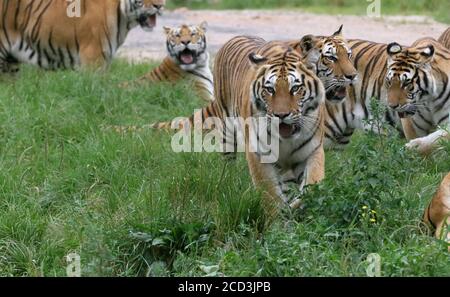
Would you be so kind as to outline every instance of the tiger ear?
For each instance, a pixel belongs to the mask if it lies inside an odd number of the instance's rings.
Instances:
[[[254,54],[256,53],[252,53],[249,55],[249,59],[253,65],[258,66],[259,66],[267,61],[268,59],[260,55]]]
[[[342,23],[338,30],[334,33],[333,32],[333,36],[342,36],[342,33],[343,25]]]
[[[391,56],[395,55],[401,52],[402,50],[402,46],[395,42],[391,43],[387,46],[387,53]]]
[[[202,32],[207,32],[208,23],[205,21],[204,21],[198,26],[204,31]]]
[[[433,45],[429,45],[420,53],[423,57],[428,58],[430,58],[434,56],[435,51],[435,47]]]
[[[163,29],[166,35],[169,35],[171,31],[171,28],[166,26],[164,26]]]
[[[315,36],[311,35],[307,35],[303,37],[300,42],[300,47],[302,51],[302,54],[305,55],[309,53],[312,49],[316,47],[318,40]]]
[[[421,56],[420,63],[423,65],[429,63],[433,60],[435,53],[435,48],[434,46],[430,44],[424,49],[420,52],[420,58]]]

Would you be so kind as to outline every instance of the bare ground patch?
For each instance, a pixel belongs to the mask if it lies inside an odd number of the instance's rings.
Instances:
[[[172,11],[166,11],[163,16],[158,19],[158,25],[154,32],[149,33],[137,28],[130,33],[125,43],[117,55],[132,61],[153,60],[160,60],[166,55],[165,44],[165,37],[162,30],[162,26],[170,26],[174,27],[184,23],[191,24],[197,24],[204,20],[209,23],[208,39],[210,52],[214,53],[227,41],[231,38],[238,35],[256,35],[269,40],[279,40],[299,38],[307,34],[328,35],[334,32],[340,25],[344,23],[344,33],[347,38],[358,38],[387,43],[394,41],[407,45],[422,37],[432,37],[437,38],[449,26],[436,22],[430,18],[418,16],[406,17],[400,16],[377,19],[361,16],[319,15],[296,11],[287,11],[283,10],[271,11],[259,10],[225,11],[200,10],[194,11],[182,8]]]

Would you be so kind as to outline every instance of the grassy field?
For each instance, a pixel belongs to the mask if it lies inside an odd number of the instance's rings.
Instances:
[[[192,276],[215,275],[238,276],[365,276],[367,267],[366,258],[369,253],[378,253],[382,260],[382,276],[450,276],[450,257],[445,244],[429,236],[427,230],[421,223],[422,212],[443,176],[450,168],[450,147],[426,159],[402,150],[403,141],[394,136],[357,135],[347,151],[327,153],[327,178],[321,185],[310,188],[304,197],[305,208],[297,212],[285,213],[272,225],[265,227],[261,214],[260,195],[253,189],[243,156],[232,162],[216,154],[176,154],[171,151],[169,134],[146,131],[132,134],[118,134],[100,127],[112,124],[143,124],[180,115],[187,115],[202,103],[186,85],[160,85],[122,90],[115,86],[121,81],[134,78],[146,72],[150,65],[129,66],[118,61],[107,74],[60,72],[45,72],[25,66],[18,79],[0,80],[0,275],[31,276],[64,276],[66,272],[65,255],[75,251],[81,256],[82,276]]]
[[[168,5],[172,8],[183,6],[196,9],[271,9],[296,8],[317,13],[336,14],[348,14],[365,15],[368,7],[373,1],[369,2],[364,0],[244,0],[172,0]],[[391,15],[395,14],[406,15],[412,14],[421,15],[428,15],[433,17],[442,22],[450,23],[450,2],[447,0],[380,0],[382,15]]]

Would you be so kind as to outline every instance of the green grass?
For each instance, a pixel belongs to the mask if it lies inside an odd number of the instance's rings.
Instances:
[[[202,104],[187,85],[160,85],[122,90],[115,86],[119,82],[137,77],[148,70],[149,65],[130,66],[119,61],[113,64],[111,71],[105,74],[62,72],[46,72],[25,66],[17,79],[1,80],[0,94],[0,275],[64,276],[66,272],[65,255],[75,252],[81,255],[82,274],[86,276],[190,275],[265,276],[365,275],[367,254],[376,252],[382,256],[382,274],[388,276],[450,275],[450,257],[444,244],[429,236],[421,221],[422,212],[443,175],[450,169],[450,147],[426,160],[402,149],[403,141],[394,136],[380,141],[379,136],[361,134],[356,136],[351,146],[345,151],[327,153],[327,178],[321,185],[310,188],[304,198],[305,208],[298,212],[285,214],[269,227],[265,227],[259,195],[252,187],[245,160],[242,155],[235,161],[227,161],[217,154],[176,154],[171,151],[169,135],[152,131],[124,135],[101,129],[106,124],[143,124],[180,115],[187,115]]]
[[[296,8],[316,13],[337,14],[347,14],[366,15],[367,8],[370,3],[364,0],[244,0],[174,0],[169,4],[169,8],[184,6],[195,9],[277,9]],[[404,15],[414,14],[419,15],[428,15],[433,17],[442,22],[450,23],[450,17],[449,13],[450,7],[450,2],[446,0],[381,0],[381,11],[382,15],[393,15],[397,14]]]

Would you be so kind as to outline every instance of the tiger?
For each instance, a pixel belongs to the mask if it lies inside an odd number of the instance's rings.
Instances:
[[[435,236],[439,239],[446,240],[449,244],[448,249],[450,253],[450,235],[449,229],[450,223],[450,173],[443,179],[443,180],[438,190],[430,203],[427,207],[425,211],[423,216],[423,220],[427,225],[432,227],[435,231]]]
[[[437,147],[440,140],[446,139],[450,140],[450,135],[444,128],[449,126],[450,100],[450,51],[434,39],[430,38],[422,38],[413,43],[411,47],[403,47],[397,43],[392,43],[386,48],[389,56],[386,75],[387,99],[389,108],[400,116],[404,133],[408,141],[407,148],[416,150],[423,154],[429,154]]]
[[[214,101],[213,86],[213,77],[209,64],[210,56],[207,50],[206,34],[207,28],[206,22],[202,22],[200,25],[196,26],[183,25],[177,28],[163,27],[167,38],[166,45],[168,55],[159,66],[137,80],[136,83],[141,84],[152,82],[160,82],[162,81],[175,82],[185,79],[191,80],[201,99],[208,101]],[[122,87],[127,87],[131,84],[127,82],[120,85]]]
[[[274,131],[269,128],[269,134],[274,135],[279,146],[279,157],[271,163],[263,163],[261,150],[251,150],[250,134],[257,129],[251,124],[245,127],[244,137],[246,158],[254,186],[264,191],[263,203],[269,217],[273,217],[279,209],[278,205],[288,205],[294,208],[299,205],[299,199],[290,200],[287,195],[289,183],[296,183],[301,190],[306,185],[320,182],[324,177],[324,159],[323,138],[325,89],[316,74],[304,64],[301,56],[284,42],[268,42],[258,37],[237,36],[226,43],[217,53],[213,70],[215,79],[214,84],[215,100],[205,107],[197,114],[199,123],[206,122],[201,114],[208,114],[208,119],[217,118],[224,128],[218,130],[220,135],[234,135],[233,125],[227,124],[229,118],[240,118],[246,120],[256,118],[261,118],[278,124]],[[262,137],[261,132],[256,131],[258,143]],[[228,138],[224,137],[227,144],[234,145]],[[193,125],[185,123],[185,127]]]
[[[307,35],[298,40],[294,40],[286,41],[286,44],[291,47],[300,54],[307,67],[311,68],[320,79],[326,89],[325,130],[325,146],[327,149],[340,148],[348,144],[350,140],[349,139],[353,132],[353,128],[343,129],[340,127],[345,125],[339,122],[343,121],[347,122],[346,114],[350,108],[345,100],[346,96],[346,87],[354,83],[357,79],[357,71],[353,64],[352,57],[352,52],[343,35],[343,26],[341,25],[338,30],[329,36],[321,36]],[[180,126],[180,118],[175,121],[152,123],[149,127],[167,130],[174,126]],[[204,119],[209,116],[208,110],[204,110],[202,115]],[[193,117],[190,118],[192,124]]]
[[[146,31],[151,31],[156,25],[156,18],[161,12],[165,4],[165,0],[115,0],[101,1],[79,0],[68,1],[64,0],[0,0],[0,13],[1,17],[0,28],[0,73],[13,73],[19,71],[19,63],[26,63],[33,64],[48,70],[63,69],[75,69],[88,67],[101,68],[108,66],[118,49],[124,42],[130,30],[139,25]]]
[[[343,35],[343,25],[341,25],[338,30],[329,36],[320,36],[306,35],[299,41],[292,41],[288,44],[301,54],[306,59],[308,67],[312,67],[324,85],[326,93],[325,143],[326,149],[340,149],[345,147],[350,142],[350,138],[353,133],[354,129],[349,123],[351,115],[348,115],[351,107],[345,99],[347,96],[347,87],[355,83],[358,77],[358,73],[353,63],[352,54],[352,50]]]
[[[349,107],[347,115],[348,125],[343,125],[340,129],[370,129],[375,130],[366,123],[374,118],[370,102],[373,97],[387,108],[383,120],[396,128],[410,142],[406,144],[407,148],[417,147],[419,142],[427,144],[436,142],[436,140],[447,136],[446,132],[441,130],[432,133],[439,126],[447,122],[448,118],[449,91],[447,74],[449,51],[432,39],[419,40],[410,47],[403,47],[397,43],[384,44],[350,38],[348,42],[352,50],[354,64],[358,72],[359,80],[347,87],[347,103]],[[428,139],[415,138],[430,135]],[[429,148],[418,148],[419,151],[425,151]],[[412,100],[414,104],[404,104]],[[435,49],[439,50],[435,56]]]
[[[439,42],[448,49],[450,49],[450,27],[439,37],[438,42]]]
[[[387,50],[389,44],[379,43],[357,39],[351,39],[347,41],[351,48],[353,55],[353,63],[357,70],[359,79],[353,84],[347,87],[347,103],[349,107],[345,115],[348,120],[340,129],[347,129],[349,126],[353,131],[356,129],[373,130],[367,123],[373,119],[373,112],[371,109],[370,99],[375,99],[387,107],[387,88],[385,84],[387,72],[388,59],[389,57]],[[391,110],[387,109],[383,119],[388,123],[395,127],[401,132],[401,121],[399,116]]]

